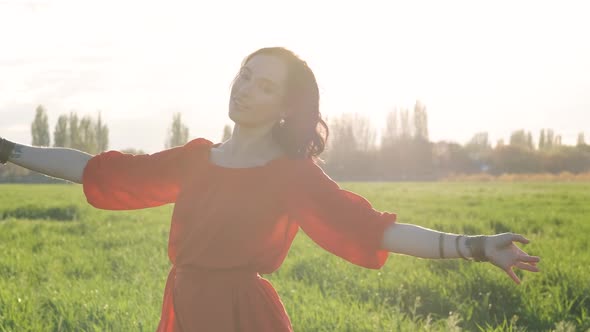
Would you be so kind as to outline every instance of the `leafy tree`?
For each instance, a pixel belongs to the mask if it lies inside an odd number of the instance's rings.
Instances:
[[[371,122],[369,116],[361,113],[345,113],[340,116],[340,121],[347,129],[347,133],[349,137],[349,142],[345,142],[345,144],[352,143],[360,151],[366,152],[374,149],[375,147],[376,131]]]
[[[499,147],[494,150],[492,156],[492,164],[491,173],[496,175],[504,173],[529,173],[541,171],[542,165],[539,160],[539,155],[533,150],[529,149],[526,145],[510,144],[510,145]]]
[[[103,123],[101,116],[101,112],[99,112],[95,128],[97,151],[99,153],[108,150],[109,142],[109,130],[107,125]]]
[[[381,136],[381,147],[392,146],[399,137],[399,131],[398,112],[396,108],[387,114],[386,119],[385,127],[384,131]]]
[[[330,129],[330,138],[326,149],[327,153],[324,160],[328,162],[327,169],[337,178],[350,178],[363,172],[359,170],[359,165],[366,161],[359,153],[360,151],[358,142],[355,136],[354,116],[348,113],[333,117],[329,119],[328,125]]]
[[[526,130],[520,129],[522,130],[513,131],[510,137],[510,146],[520,147],[525,148],[529,147],[528,137],[525,131]]]
[[[354,130],[353,117],[348,114],[342,114],[342,115],[332,118],[329,124],[332,139],[329,141],[330,147],[333,152],[337,150],[344,153],[348,151],[356,151],[358,147],[356,138],[354,134]]]
[[[32,143],[33,146],[43,146],[47,147],[50,146],[50,136],[49,131],[48,118],[45,110],[43,106],[39,105],[36,110],[35,118],[31,125]]]
[[[165,143],[165,146],[167,149],[170,148],[183,145],[188,142],[189,131],[188,127],[183,124],[181,117],[181,113],[173,113],[173,119],[172,124],[169,131],[168,137]]]
[[[546,129],[545,132],[545,140],[544,149],[547,150],[552,148],[554,144],[554,133],[552,129]]]
[[[405,139],[408,139],[412,137],[409,114],[409,110],[405,109],[403,109],[400,113],[400,123],[401,137]]]
[[[63,114],[59,116],[56,124],[54,132],[54,147],[69,147],[70,145],[69,139],[68,122],[68,116]]]
[[[466,144],[465,149],[469,157],[481,170],[485,170],[490,165],[491,161],[492,148],[489,142],[489,136],[487,132],[478,132],[472,137],[470,141]]]
[[[583,132],[581,132],[578,134],[577,141],[577,146],[582,146],[586,145],[585,141],[585,137]]]
[[[79,129],[79,119],[76,113],[72,111],[68,119],[69,137],[69,147],[73,149],[84,150],[82,140]]]
[[[475,134],[474,135],[468,143],[467,146],[470,147],[475,147],[478,149],[489,149],[491,146],[489,142],[489,136],[487,132],[479,132]]]
[[[64,114],[60,115],[56,124],[54,134],[54,147],[66,147],[84,151],[91,154],[96,154],[108,150],[108,127],[103,122],[99,113],[97,121],[87,115],[80,119],[76,113],[72,111],[68,116]]]
[[[142,154],[146,154],[146,152],[140,149],[131,148],[128,148],[120,150],[120,152],[130,154],[137,155]]]
[[[80,121],[78,128],[79,135],[80,141],[80,150],[84,151],[91,154],[95,154],[99,153],[98,148],[96,130],[96,126],[93,120],[90,116],[84,116]]]
[[[420,139],[427,141],[429,140],[428,126],[427,121],[427,116],[426,107],[420,101],[416,101],[414,108],[414,128],[415,138]]]
[[[556,146],[561,146],[562,144],[562,136],[558,134],[557,136],[556,134],[553,145]]]
[[[538,146],[539,151],[540,150],[544,150],[546,146],[546,136],[545,129],[541,129],[540,134]]]

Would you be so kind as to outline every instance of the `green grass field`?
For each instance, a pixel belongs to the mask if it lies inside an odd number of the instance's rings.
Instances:
[[[503,271],[488,263],[477,263],[460,260],[428,260],[391,253],[385,266],[380,270],[369,270],[354,265],[324,251],[300,231],[283,266],[272,275],[262,275],[273,283],[285,305],[296,331],[590,331],[590,183],[483,183],[440,183],[341,183],[342,187],[365,196],[376,209],[398,213],[398,220],[448,232],[471,234],[493,234],[511,231],[525,235],[532,243],[519,246],[532,255],[541,256],[540,273],[516,270],[523,283],[516,285]],[[164,286],[169,267],[166,250],[172,205],[136,211],[102,211],[87,205],[80,185],[0,185],[0,331],[154,331],[158,323]]]

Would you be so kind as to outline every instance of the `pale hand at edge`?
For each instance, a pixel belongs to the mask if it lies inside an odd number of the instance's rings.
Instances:
[[[516,284],[520,284],[520,280],[511,268],[514,267],[533,272],[540,272],[536,264],[540,261],[540,257],[536,256],[531,256],[522,250],[512,242],[515,241],[525,244],[531,242],[522,235],[511,233],[502,233],[486,237],[485,254],[489,262],[505,271],[513,280]]]

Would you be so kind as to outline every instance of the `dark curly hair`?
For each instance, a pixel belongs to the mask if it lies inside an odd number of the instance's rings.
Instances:
[[[251,58],[258,54],[278,56],[287,66],[287,73],[286,92],[284,103],[286,115],[284,119],[276,123],[272,130],[274,139],[283,149],[290,158],[312,158],[316,161],[321,159],[317,157],[325,150],[329,132],[327,124],[321,117],[319,109],[319,89],[314,74],[305,61],[293,52],[283,47],[266,47],[249,54],[242,62],[241,66],[246,65]]]

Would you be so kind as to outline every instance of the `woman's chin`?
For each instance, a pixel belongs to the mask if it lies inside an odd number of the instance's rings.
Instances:
[[[245,119],[245,115],[240,113],[238,110],[238,112],[230,110],[228,116],[229,114],[229,118],[236,124],[243,125],[248,125],[248,121],[249,120]]]

